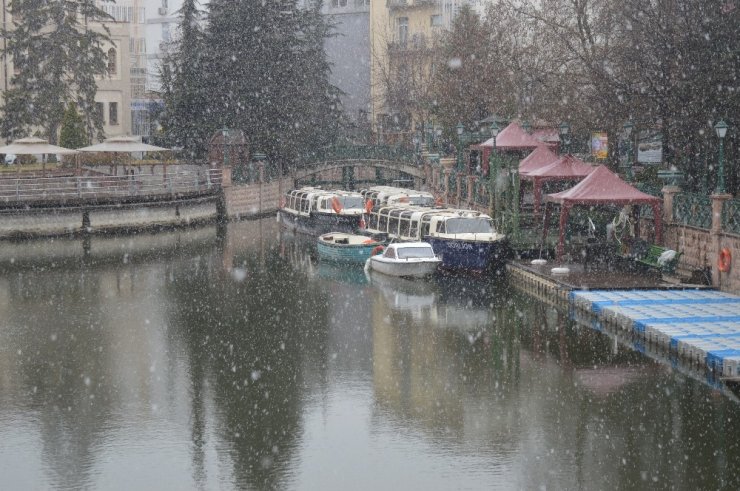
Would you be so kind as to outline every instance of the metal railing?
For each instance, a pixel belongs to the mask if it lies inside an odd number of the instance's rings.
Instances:
[[[673,199],[673,220],[677,223],[707,230],[711,228],[712,220],[712,204],[711,200],[708,196],[698,195],[687,193],[677,193]]]
[[[78,202],[141,198],[174,197],[182,195],[212,194],[221,188],[222,169],[203,169],[195,171],[178,171],[160,175],[139,174],[123,175],[99,175],[34,178],[0,178],[0,204],[47,202]]]
[[[740,200],[736,199],[730,199],[723,202],[722,215],[722,229],[724,232],[733,234],[740,235]]]

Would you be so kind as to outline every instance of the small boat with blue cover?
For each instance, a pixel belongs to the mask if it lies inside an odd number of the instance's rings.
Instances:
[[[372,255],[383,250],[383,242],[377,238],[364,235],[359,235],[340,232],[332,232],[319,236],[317,243],[317,247],[320,258],[334,261],[364,264]]]

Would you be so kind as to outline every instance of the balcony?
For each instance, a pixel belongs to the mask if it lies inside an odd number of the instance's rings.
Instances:
[[[407,10],[416,8],[420,8],[435,7],[440,5],[440,0],[387,0],[387,7],[391,10]]]
[[[421,52],[429,50],[432,48],[431,39],[423,33],[416,33],[406,36],[405,38],[397,37],[388,43],[388,50],[389,54],[398,53],[398,54],[402,53]]]

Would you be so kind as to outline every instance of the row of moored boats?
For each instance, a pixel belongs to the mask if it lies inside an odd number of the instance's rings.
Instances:
[[[439,268],[450,270],[483,271],[500,267],[508,255],[508,244],[504,235],[498,233],[490,216],[477,211],[451,208],[441,205],[430,193],[386,186],[376,186],[356,192],[305,187],[289,191],[283,196],[278,214],[278,221],[284,226],[295,231],[318,236],[317,245],[319,256],[324,260],[365,264],[367,269],[394,276],[413,277],[429,276]]]

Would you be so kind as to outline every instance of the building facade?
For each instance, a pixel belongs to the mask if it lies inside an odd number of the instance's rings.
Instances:
[[[370,12],[370,44],[371,50],[370,115],[374,133],[379,140],[406,139],[418,126],[429,122],[429,114],[424,114],[427,105],[426,97],[433,72],[432,55],[441,34],[450,27],[459,9],[464,5],[468,5],[482,17],[489,0],[378,0],[371,3]]]

